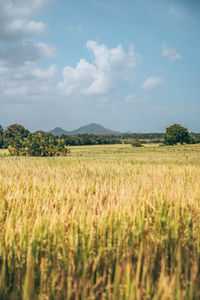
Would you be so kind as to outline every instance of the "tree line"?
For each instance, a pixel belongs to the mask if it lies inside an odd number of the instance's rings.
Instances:
[[[43,131],[37,131],[33,133],[20,124],[13,124],[4,130],[2,126],[0,126],[0,149],[5,148],[9,150],[10,154],[19,156],[23,155],[36,156],[54,156],[67,155],[70,151],[68,146],[89,145],[121,144],[131,144],[134,146],[138,146],[145,143],[162,143],[166,145],[174,145],[178,143],[185,144],[183,143],[191,144],[200,143],[200,134],[189,133],[187,129],[177,124],[175,124],[166,128],[166,133],[129,133],[118,135],[107,135],[103,136],[91,134],[82,134],[71,136],[69,135],[55,136],[50,133],[47,133]]]
[[[66,156],[69,152],[69,148],[62,139],[58,138],[55,139],[51,134],[46,134],[45,132],[39,131],[32,133],[21,125],[17,124],[11,124],[5,131],[0,125],[0,148],[7,148],[11,155],[20,156],[25,156],[23,155],[32,156]]]
[[[120,137],[112,136],[99,136],[92,134],[84,134],[71,136],[65,135],[59,136],[55,136],[50,133],[42,131],[37,131],[32,133],[26,128],[19,124],[13,124],[4,130],[2,126],[0,126],[0,149],[8,149],[11,155],[15,155],[20,156],[24,155],[35,156],[54,156],[67,155],[70,151],[68,146],[89,145],[112,144],[118,144],[122,143]]]

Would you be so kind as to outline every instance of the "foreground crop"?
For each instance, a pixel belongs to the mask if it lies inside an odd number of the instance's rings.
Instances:
[[[149,161],[149,154],[143,149],[128,156],[124,151],[124,157],[116,156],[115,159],[103,157],[83,157],[79,160],[74,157],[42,159],[36,158],[15,158],[3,157],[0,161],[0,274],[0,299],[132,299],[200,299],[200,203],[200,166],[185,159],[185,152],[178,157],[184,161],[171,164],[162,161],[162,152],[156,161]],[[135,159],[141,154],[143,150],[143,161]]]

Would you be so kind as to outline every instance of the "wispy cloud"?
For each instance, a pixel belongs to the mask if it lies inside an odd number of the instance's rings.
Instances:
[[[185,7],[181,5],[175,4],[174,5],[170,5],[169,8],[169,15],[175,18],[180,19],[184,19],[189,17],[189,15]]]
[[[81,34],[82,32],[83,34],[83,26],[84,25],[80,24],[76,26],[68,25],[67,27],[67,31],[71,32],[69,31],[75,31]]]
[[[125,102],[128,103],[142,103],[146,101],[147,99],[147,97],[145,96],[139,96],[139,97],[133,94],[127,94],[129,95],[125,98]]]
[[[163,78],[159,77],[150,77],[146,79],[141,86],[143,90],[147,90],[146,91],[155,89],[159,87],[163,84],[164,80]]]
[[[77,28],[78,32],[81,33],[83,32],[83,25],[81,24],[79,24]]]
[[[163,42],[162,53],[161,52],[162,57],[164,57],[168,59],[168,60],[172,62],[175,61],[180,60],[182,59],[182,55],[180,53],[179,54],[175,48],[173,48],[169,47],[165,42]]]

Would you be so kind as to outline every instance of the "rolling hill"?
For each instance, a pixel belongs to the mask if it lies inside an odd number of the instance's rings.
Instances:
[[[87,134],[102,135],[119,135],[120,133],[121,132],[111,130],[104,127],[100,125],[95,123],[91,123],[91,124],[84,126],[72,131],[67,131],[59,127],[57,127],[50,131],[50,133],[56,136],[60,136],[64,134],[67,135]]]

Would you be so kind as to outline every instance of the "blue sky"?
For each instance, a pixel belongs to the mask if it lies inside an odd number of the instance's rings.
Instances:
[[[0,124],[6,126],[13,123],[19,123],[32,130],[49,130],[57,126],[70,130],[94,122],[115,130],[124,131],[130,130],[134,132],[164,132],[166,127],[174,123],[178,123],[186,127],[191,131],[200,132],[200,2],[196,0],[99,0],[6,0],[0,0]]]

